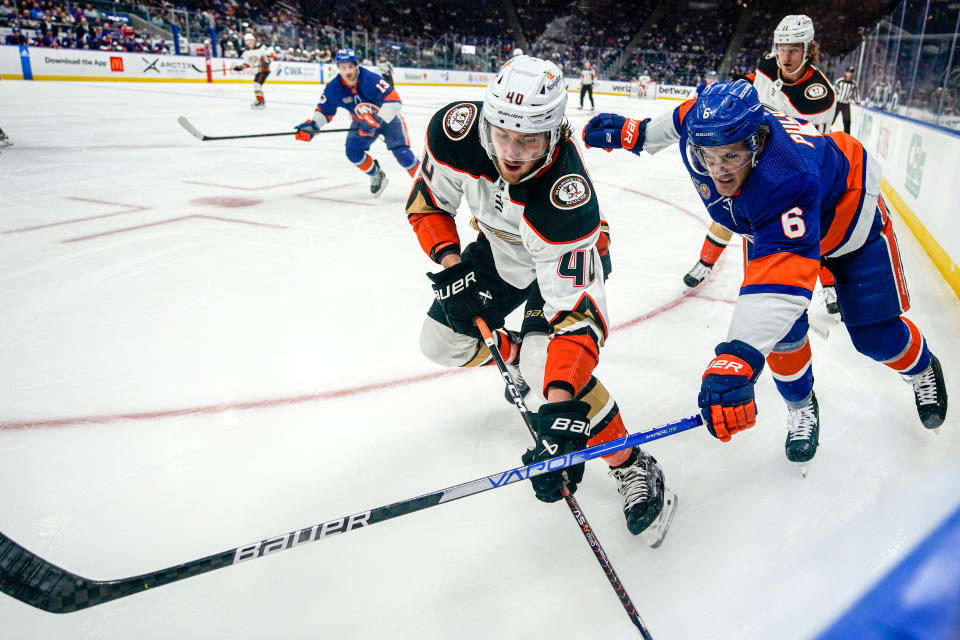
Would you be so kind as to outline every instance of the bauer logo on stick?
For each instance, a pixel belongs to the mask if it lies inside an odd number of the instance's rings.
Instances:
[[[448,110],[443,119],[443,125],[445,134],[452,140],[457,140],[464,137],[470,130],[476,118],[477,110],[476,106],[468,103],[459,104]]]
[[[574,208],[582,205],[590,200],[591,194],[591,190],[585,179],[579,175],[571,174],[562,177],[556,181],[552,189],[551,198],[555,206],[566,209]]]

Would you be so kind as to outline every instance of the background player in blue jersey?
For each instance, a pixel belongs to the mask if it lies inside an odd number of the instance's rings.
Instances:
[[[803,464],[812,458],[818,445],[819,413],[813,383],[806,313],[822,262],[835,276],[841,315],[856,349],[901,374],[912,383],[919,417],[926,428],[937,429],[946,418],[947,396],[941,367],[919,329],[903,315],[910,303],[892,224],[879,191],[880,167],[856,139],[842,132],[821,135],[812,124],[778,112],[765,112],[752,85],[744,81],[710,84],[699,99],[685,102],[672,112],[640,122],[612,114],[599,114],[584,129],[584,141],[590,146],[655,152],[679,141],[683,162],[713,221],[754,240],[728,334],[703,376],[699,402],[711,433],[722,440],[755,424],[754,384],[766,360],[773,372],[776,386],[788,405],[787,458]]]
[[[371,178],[370,190],[376,198],[384,191],[388,181],[379,163],[368,152],[373,142],[381,136],[399,164],[413,177],[420,163],[410,148],[410,142],[405,122],[400,114],[402,103],[396,91],[379,75],[359,66],[357,58],[352,49],[339,49],[334,57],[340,74],[328,83],[312,117],[295,127],[297,139],[308,141],[328,122],[332,120],[338,107],[349,111],[353,122],[347,135],[345,147],[347,158]]]
[[[707,86],[716,82],[718,78],[717,71],[713,69],[707,70],[706,79],[697,86],[696,91],[698,96],[702,93]]]

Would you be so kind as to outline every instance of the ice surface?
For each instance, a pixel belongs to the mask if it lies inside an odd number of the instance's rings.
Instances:
[[[529,438],[492,369],[445,372],[420,355],[417,336],[432,294],[424,272],[432,270],[402,212],[411,180],[379,142],[373,149],[391,179],[384,195],[372,200],[365,177],[343,156],[344,134],[322,134],[307,145],[290,137],[200,143],[176,124],[181,114],[210,136],[287,130],[311,114],[322,87],[268,84],[266,110],[251,111],[251,87],[236,85],[4,82],[0,86],[0,125],[16,145],[0,152],[0,530],[36,553],[86,578],[120,578],[161,568],[514,467]],[[758,384],[759,425],[724,445],[699,428],[649,445],[681,499],[678,514],[663,547],[651,551],[625,529],[615,485],[600,461],[590,464],[577,497],[656,640],[810,638],[952,510],[960,497],[960,440],[955,410],[938,435],[920,427],[909,388],[893,372],[855,353],[842,328],[813,341],[822,444],[805,480],[784,456],[785,409],[768,374]],[[637,636],[564,504],[539,504],[526,484],[518,484],[73,614],[54,616],[0,596],[1,637],[30,639],[307,638],[624,638]],[[609,296],[612,330],[597,373],[616,397],[629,430],[640,430],[694,413],[701,372],[724,335],[742,271],[738,241],[725,253],[712,280],[695,295],[680,298],[681,277],[696,260],[707,218],[673,148],[653,157],[588,150],[584,154],[613,235]],[[910,313],[943,363],[951,395],[960,399],[960,303],[902,223],[897,226],[914,305]],[[482,99],[479,88],[398,87],[416,154],[420,154],[427,117],[451,99]],[[647,116],[674,105],[597,96],[598,109]],[[572,102],[567,115],[578,130],[590,115]]]

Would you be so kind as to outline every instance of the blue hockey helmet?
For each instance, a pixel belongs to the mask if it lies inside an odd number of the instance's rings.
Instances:
[[[760,143],[759,129],[764,117],[764,108],[760,103],[756,89],[748,81],[740,79],[734,82],[715,82],[706,87],[687,116],[686,123],[688,132],[687,154],[693,168],[700,173],[708,175],[702,151],[706,147],[719,147],[744,142],[750,152],[749,161],[755,167]]]
[[[756,90],[748,81],[742,79],[734,82],[715,82],[706,87],[696,102],[687,118],[688,135],[695,146],[722,146],[746,140],[753,151],[758,144],[758,140],[750,140],[755,138],[759,127],[763,121],[764,112]]]
[[[351,63],[359,65],[358,59],[353,49],[351,48],[338,49],[335,55],[335,60],[336,64],[345,63]]]

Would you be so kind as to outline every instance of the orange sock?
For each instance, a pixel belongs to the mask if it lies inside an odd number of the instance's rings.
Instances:
[[[708,233],[704,240],[700,255],[700,261],[707,265],[712,266],[716,263],[726,247],[728,243],[724,242]]]
[[[592,446],[613,440],[626,437],[628,435],[618,410],[617,414],[603,430],[588,441],[588,446]],[[631,456],[632,448],[627,448],[602,457],[610,467],[616,467],[622,465]]]

